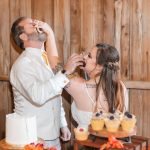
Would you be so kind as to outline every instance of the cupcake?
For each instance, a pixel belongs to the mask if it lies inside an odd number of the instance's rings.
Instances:
[[[104,127],[104,115],[102,111],[95,113],[92,118],[91,122],[91,126],[94,131],[98,131],[103,129]]]
[[[78,140],[83,141],[88,139],[88,137],[89,133],[87,128],[79,127],[75,128],[74,127],[75,138]]]
[[[112,115],[108,115],[106,119],[105,117],[105,124],[107,131],[111,132],[115,132],[118,131],[120,124],[120,119],[117,118],[117,116],[116,118],[114,114],[110,114]]]
[[[128,113],[130,112],[126,112],[125,111],[124,116],[121,122],[122,130],[127,132],[131,132],[134,128],[136,123],[136,117],[132,114]]]

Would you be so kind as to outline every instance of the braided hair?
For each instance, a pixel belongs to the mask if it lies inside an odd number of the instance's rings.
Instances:
[[[118,110],[123,111],[124,106],[123,99],[123,88],[120,81],[119,74],[119,53],[116,48],[108,44],[103,44],[97,44],[96,47],[98,48],[96,58],[96,64],[103,66],[102,72],[100,74],[100,78],[97,85],[97,92],[96,99],[98,99],[100,89],[102,88],[103,91],[108,103],[109,111],[109,112],[114,113],[116,109],[120,109]]]

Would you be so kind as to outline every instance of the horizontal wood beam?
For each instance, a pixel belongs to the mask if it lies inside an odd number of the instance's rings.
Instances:
[[[126,88],[131,89],[137,89],[150,90],[150,81],[124,81],[124,83],[126,87]]]
[[[124,81],[124,83],[126,87],[126,88],[131,89],[139,89],[150,90],[150,81],[133,81],[127,80],[129,81]],[[9,77],[5,75],[0,75],[0,81],[9,81]]]
[[[5,75],[0,75],[0,81],[9,81],[9,77]]]

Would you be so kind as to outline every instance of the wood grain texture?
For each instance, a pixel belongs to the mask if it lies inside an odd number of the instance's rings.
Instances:
[[[143,92],[143,97],[142,101],[143,105],[143,116],[142,131],[142,135],[144,135],[148,137],[150,137],[150,102],[149,104],[150,96],[150,90],[146,90],[144,91]]]
[[[0,123],[0,138],[4,137],[4,130],[5,116],[6,112],[11,112],[13,107],[10,86],[8,82],[10,68],[18,56],[22,52],[11,43],[9,35],[10,33],[10,28],[14,20],[21,16],[26,16],[45,21],[49,23],[54,31],[55,35],[60,58],[65,63],[69,56],[74,52],[79,53],[84,49],[89,50],[97,43],[103,42],[116,46],[120,53],[121,63],[121,73],[122,79],[128,81],[127,88],[129,88],[130,104],[130,111],[136,115],[138,119],[138,135],[150,137],[149,101],[150,97],[149,85],[150,77],[150,54],[149,50],[150,44],[149,40],[150,38],[150,17],[149,12],[150,4],[150,0],[77,0],[1,0],[0,3],[0,36],[0,92],[1,96],[0,103],[0,117],[3,119]],[[63,102],[65,107],[67,119],[71,127],[71,115],[70,110],[71,98],[65,92]],[[68,144],[67,146],[63,148],[68,148]]]
[[[150,94],[150,90],[130,90],[130,111],[134,114],[136,114],[137,120],[137,128],[138,126],[137,130],[137,132],[138,130],[137,135],[143,135],[147,137],[149,137],[150,133],[149,123],[150,119],[149,114],[150,116],[150,112],[149,107],[150,106],[149,102]]]
[[[0,26],[0,75],[8,75],[10,70],[9,71],[10,67],[10,40],[5,40],[8,39],[9,39],[10,35],[9,17],[9,11],[8,7],[9,5],[9,0],[5,0],[7,1],[0,1],[0,15],[1,13],[0,18],[0,23],[1,21]]]
[[[86,149],[87,146],[89,149],[104,149],[105,145],[103,144],[107,143],[107,139],[103,138],[105,139],[97,137],[94,138],[94,143],[93,140],[93,136],[89,136],[87,140],[83,141],[80,141],[75,139],[74,142],[74,150],[80,150],[80,146],[82,146],[83,149]],[[132,142],[130,143],[124,143],[125,148],[121,148],[122,150],[126,149],[131,150],[135,149],[133,150],[148,150],[148,143],[149,139],[148,138],[144,138],[140,136],[133,136],[131,139]],[[109,148],[109,150],[113,150],[118,148]]]
[[[0,1],[0,38],[0,76],[2,77],[0,83],[0,120],[0,140],[5,134],[5,118],[6,114],[12,111],[12,100],[10,86],[8,82],[8,78],[10,70],[10,33],[9,14],[10,14],[9,5],[10,1],[8,0],[4,0],[6,1]]]
[[[89,51],[95,44],[104,41],[102,40],[103,38],[103,9],[102,5],[101,5],[103,1],[99,0],[101,1],[95,0],[96,1],[91,0],[87,0],[87,1],[82,0],[81,3],[81,47],[87,51]]]
[[[149,15],[148,11],[150,7],[150,1],[148,0],[143,0],[142,3],[142,9],[143,7],[142,16],[142,30],[143,28],[142,37],[142,67],[142,80],[146,81],[150,81],[150,53],[149,48],[150,30],[149,22],[150,20],[150,13]],[[150,137],[150,108],[150,102],[149,104],[150,96],[150,90],[145,90],[143,96],[143,123],[142,127],[143,129],[142,134],[148,136],[146,137]]]
[[[144,24],[143,19],[145,22],[149,16],[147,13],[144,13],[148,11],[147,5],[150,3],[146,0],[142,1],[142,0],[133,1],[135,0],[129,2],[132,7],[129,8],[131,9],[130,11],[131,15],[130,20],[130,61],[129,59],[130,65],[130,80],[136,80],[143,81],[150,80],[148,76],[150,75],[146,76],[148,69],[147,70],[148,65],[148,61],[147,56],[149,55],[147,52],[148,47],[147,46],[146,42],[148,38],[143,40],[144,36],[143,34],[147,34],[147,32],[146,31],[144,32],[143,30],[147,30],[148,26],[144,28],[143,25],[146,25],[146,22]],[[149,127],[148,127],[144,124],[149,124],[149,119],[145,120],[145,119],[147,115],[148,109],[146,109],[148,104],[149,94],[146,96],[145,91],[141,90],[131,90],[130,95],[130,110],[134,112],[136,115],[138,119],[138,135],[144,135],[148,137],[150,137]],[[150,91],[148,90],[147,90],[148,94]],[[145,19],[142,18],[144,17]]]
[[[0,75],[0,81],[9,81],[9,77],[5,75]]]
[[[137,89],[146,90],[150,90],[150,82],[144,81],[131,81],[128,80],[124,81],[126,88],[131,89]]]
[[[68,57],[70,54],[70,1],[68,0],[64,0],[58,1],[60,0],[55,0],[54,3],[54,30],[56,38],[57,46],[59,51],[59,55],[63,62],[65,62],[68,58]]]
[[[120,49],[121,47],[120,52],[121,66],[120,71],[121,69],[121,75],[123,80],[129,80],[130,68],[129,70],[130,59],[129,61],[130,57],[130,27],[129,29],[130,21],[130,6],[129,1],[131,0],[123,0],[122,3],[122,12],[121,29],[121,38],[120,45],[121,43]]]
[[[150,7],[150,1],[148,0],[144,0],[142,3],[143,10],[142,13],[142,27],[143,31],[142,36],[143,39],[142,44],[142,65],[141,63],[142,67],[141,65],[142,69],[142,80],[146,80],[144,81],[149,80],[150,82],[150,58],[149,60],[150,56],[149,46],[150,32],[150,24],[149,26],[150,16],[149,11],[148,11]]]
[[[114,2],[116,1],[113,0],[103,0],[103,8],[104,16],[103,20],[104,24],[103,31],[104,29],[103,33],[104,32],[103,38],[103,42],[106,43],[110,44],[114,46],[115,42],[114,44],[115,39],[114,41],[115,33],[115,22],[114,18],[115,12],[114,10],[115,6]]]
[[[90,49],[94,44],[94,33],[93,29],[94,30],[93,26],[94,22],[94,11],[93,2],[92,0],[88,0],[86,1],[81,1],[81,44],[82,48],[87,49],[85,50],[90,50]]]
[[[130,90],[130,98],[129,96],[130,100],[130,104],[129,108],[130,112],[136,115],[137,121],[137,135],[142,135],[143,118],[143,91],[139,90]]]
[[[104,30],[103,32],[104,23],[103,18],[104,20],[103,4],[103,0],[95,0],[94,2],[93,0],[94,6],[93,5],[94,9],[93,7],[94,11],[94,17],[93,15],[94,19],[93,26],[94,30],[93,28],[94,32],[94,44],[97,43],[95,44],[99,43],[104,42],[103,40]]]
[[[5,139],[4,139],[0,141],[0,149],[3,150],[24,150],[24,147],[21,147],[23,148],[13,146],[5,142]]]
[[[36,19],[46,22],[53,28],[54,20],[54,0],[43,0],[45,1],[41,0],[32,0],[31,7],[32,12],[31,15],[33,19]]]
[[[115,1],[115,44],[114,44],[117,49],[119,52],[120,54],[120,50],[121,36],[121,27],[122,13],[122,0],[119,0]]]
[[[22,16],[31,17],[31,0],[9,0],[10,15],[9,17],[10,29],[11,27],[13,22],[18,18]],[[23,51],[18,48],[17,47],[14,43],[12,44],[11,42],[11,50],[10,55],[11,65],[12,65],[18,56],[18,55]],[[11,41],[12,43],[12,40]]]
[[[0,82],[0,96],[1,94],[0,103],[0,139],[3,138],[4,138],[5,134],[5,118],[6,114],[10,113],[11,111],[12,113],[13,104],[10,85],[8,82]]]
[[[141,17],[142,5],[138,4],[142,1],[140,0],[135,1],[133,0],[131,6],[132,4],[132,12],[130,20],[131,23],[129,24],[131,25],[130,28],[131,35],[130,36],[130,40],[131,44],[130,47],[131,61],[130,59],[131,63],[131,67],[130,65],[131,72],[130,79],[133,80],[131,79],[138,80],[142,80],[142,68],[141,70],[142,66],[142,42],[141,44],[142,40],[142,31],[141,20],[142,22]]]
[[[70,16],[70,43],[71,53],[80,52],[82,50],[81,45],[81,5],[80,0],[75,0],[77,1],[71,0],[70,3],[70,11],[71,9]]]

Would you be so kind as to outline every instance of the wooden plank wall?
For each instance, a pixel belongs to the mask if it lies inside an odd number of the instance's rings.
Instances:
[[[123,80],[140,81],[146,81],[143,83],[150,81],[150,53],[149,49],[150,45],[149,38],[150,40],[150,17],[149,12],[150,4],[150,0],[1,0],[0,3],[0,65],[0,92],[1,96],[0,101],[0,138],[4,138],[5,124],[5,114],[12,112],[13,107],[12,94],[8,79],[11,66],[18,56],[21,51],[17,48],[17,52],[10,41],[10,28],[13,21],[20,16],[26,16],[48,22],[52,27],[55,33],[57,45],[59,51],[59,55],[64,63],[73,51],[78,53],[83,49],[89,50],[93,45],[99,42],[103,42],[111,44],[117,47],[121,56],[121,73]],[[139,84],[134,87],[134,82],[131,82],[129,86],[130,92],[129,91],[130,103],[130,111],[136,115],[138,120],[137,124],[138,128],[138,135],[150,137],[150,105],[149,101],[150,97],[150,88],[146,85],[147,89],[140,86],[143,82],[138,82]],[[68,123],[71,119],[70,108],[71,100],[70,96],[64,92],[63,94],[64,98],[64,104],[66,111]],[[72,126],[70,122],[68,126]]]

